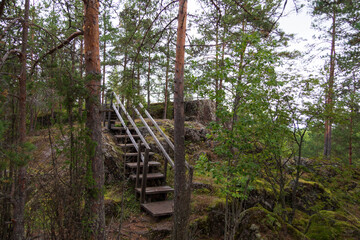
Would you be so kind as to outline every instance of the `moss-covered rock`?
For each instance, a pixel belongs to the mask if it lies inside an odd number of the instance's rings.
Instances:
[[[300,178],[298,185],[296,197],[296,205],[298,209],[311,215],[321,210],[335,210],[339,208],[338,203],[332,198],[332,194],[330,190],[326,188],[319,182],[307,181]],[[289,205],[291,205],[292,195],[292,189],[293,181],[286,190],[287,191],[286,200]]]
[[[122,159],[122,150],[117,146],[111,133],[108,132],[108,130],[103,130],[102,135],[102,149],[104,157],[105,175],[105,180],[106,184],[108,184],[118,182],[123,179],[123,165],[118,163],[120,163]]]
[[[273,210],[275,206],[277,201],[274,191],[271,187],[270,183],[262,179],[257,179],[254,183],[254,189],[251,190],[247,199],[245,202],[245,209],[247,209],[256,206],[257,204],[261,204],[264,208],[270,211],[272,211]]]
[[[332,211],[327,211],[323,210],[318,213],[313,215],[310,220],[309,223],[306,235],[311,239],[328,240],[351,240],[349,239],[356,240],[360,240],[360,224],[357,220],[353,219],[349,219],[349,218],[339,213]]]
[[[297,211],[299,210],[295,211],[295,215],[293,220],[292,222],[292,226],[293,226],[301,232],[305,232],[309,222],[310,218],[311,217],[307,214],[301,211]],[[288,212],[291,212],[291,209],[289,209]]]
[[[208,216],[204,215],[206,216],[201,216],[189,222],[189,229],[190,235],[195,236],[210,236],[211,229],[208,223]]]
[[[242,213],[241,221],[237,230],[235,239],[241,240],[244,239],[251,240],[264,239],[262,240],[271,239],[307,239],[307,237],[290,225],[286,223],[277,215],[261,207],[255,207],[248,209]]]

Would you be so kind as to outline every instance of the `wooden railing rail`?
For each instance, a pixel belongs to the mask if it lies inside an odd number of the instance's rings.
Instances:
[[[140,102],[139,104],[140,108],[144,111],[147,117],[148,117],[155,127],[160,133],[165,140],[173,151],[174,151],[174,145],[168,137],[162,130],[158,125],[154,119],[153,119],[151,115],[144,107]]]
[[[138,153],[139,151],[139,149],[135,140],[130,131],[126,125],[125,122],[121,116],[115,104],[113,104],[113,108],[117,116],[125,130],[131,141],[134,145],[135,148]],[[142,160],[144,160],[143,158],[142,156]]]
[[[157,145],[165,157],[168,161],[171,166],[174,167],[174,163],[173,161],[166,151],[163,146],[158,139],[152,130],[142,116],[138,110],[134,107],[133,108],[134,110],[144,125],[145,127],[148,131],[155,141]]]
[[[150,148],[148,144],[141,133],[133,120],[129,114],[126,110],[124,106],[121,102],[116,94],[114,92],[114,95],[118,105],[119,105],[129,121],[135,130],[136,132],[139,136],[145,147],[145,148],[150,150]]]
[[[143,203],[145,202],[145,195],[147,178],[148,168],[149,155],[150,147],[136,125],[134,121],[117,95],[113,92],[110,99],[110,105],[113,109],[130,139],[138,154],[137,159],[136,176],[136,180],[135,187],[138,188],[140,184],[139,180],[140,170],[140,160],[144,162],[143,165],[142,173],[140,201]],[[173,169],[175,166],[174,162],[167,151],[171,149],[171,150],[175,151],[174,145],[168,137],[162,130],[157,123],[152,117],[149,113],[140,102],[139,106],[144,112],[153,125],[160,133],[163,138],[164,138],[168,145],[167,150],[158,139],[155,134],[136,107],[133,106],[133,109],[142,122],[145,127],[152,137],[157,145],[157,146],[164,156],[165,160],[164,169],[164,183],[166,182],[167,168],[168,163]],[[140,139],[138,142],[136,142],[120,113],[120,109],[125,115],[130,123],[133,127]],[[185,161],[186,166],[189,171],[190,181],[192,183],[193,167]],[[108,124],[109,130],[111,127],[110,113],[108,119]],[[115,102],[112,101],[115,96]],[[145,147],[144,154],[142,152]]]
[[[174,145],[171,141],[158,125],[156,121],[152,118],[151,114],[147,111],[141,103],[139,103],[140,108],[143,110],[146,115],[150,120],[155,127],[157,129],[168,144],[170,148],[174,151],[175,149]],[[141,116],[140,112],[139,114],[136,108],[134,108],[134,109],[139,116],[141,117],[142,121],[147,127],[148,130],[155,140],[157,144],[159,142],[158,146],[162,149],[162,151],[164,150],[167,156],[168,156],[164,148],[158,140],[156,136],[145,121],[143,119]],[[185,164],[188,170],[192,170],[192,166],[186,161],[185,160]],[[169,158],[166,157],[172,167],[174,167],[174,163],[169,156]],[[160,143],[161,147],[159,145]]]

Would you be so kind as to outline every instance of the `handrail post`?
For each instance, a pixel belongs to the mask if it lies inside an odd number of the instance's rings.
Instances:
[[[108,125],[107,127],[110,131],[111,129],[111,113],[109,110],[108,117]],[[110,99],[110,106],[114,105],[113,104],[113,94],[112,92]]]
[[[141,146],[141,142],[139,139],[138,144],[138,149],[139,149],[137,157],[137,163],[136,178],[135,188],[138,188],[139,186],[139,181],[140,167],[141,151],[142,151]]]
[[[192,165],[191,167],[189,164],[189,175],[190,187],[191,187],[193,179],[193,173],[194,169]]]
[[[164,163],[164,176],[163,185],[166,185],[167,179],[167,173],[168,165],[167,167],[168,163],[168,160],[165,156],[164,160],[165,158]],[[168,148],[167,150],[169,150]]]
[[[106,115],[107,111],[111,108],[107,108],[107,94],[105,94],[105,100],[103,106],[103,110],[104,110],[102,118],[103,118],[103,125],[105,128],[106,120]]]
[[[145,157],[143,165],[143,172],[142,181],[141,198],[141,203],[144,203],[145,201],[145,197],[147,181],[148,164],[149,156],[149,150],[147,147],[145,150]]]

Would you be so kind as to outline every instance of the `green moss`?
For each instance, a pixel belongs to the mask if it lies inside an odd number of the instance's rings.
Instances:
[[[111,188],[106,190],[104,196],[104,200],[110,200],[118,203],[121,202],[122,195],[120,191],[117,189],[115,188]]]
[[[217,209],[225,209],[226,201],[226,199],[224,198],[217,198],[213,201],[212,201],[208,208],[208,210]]]
[[[242,221],[238,230],[237,235],[238,238],[247,239],[253,239],[254,233],[257,238],[257,236],[266,236],[267,239],[307,239],[306,236],[292,226],[286,223],[276,214],[267,210],[260,206],[259,206],[248,209],[242,213]]]
[[[189,227],[190,231],[194,235],[196,234],[209,235],[210,231],[209,221],[208,220],[208,216],[206,215],[204,216],[200,216],[200,217],[193,220],[189,223]]]
[[[286,223],[287,232],[291,237],[292,235],[293,239],[299,239],[304,240],[308,239],[304,234],[297,229],[292,226],[291,225]]]
[[[316,214],[312,216],[309,223],[308,230],[306,235],[311,239],[330,240],[335,239],[339,240],[352,239],[357,239],[360,234],[360,223],[358,222],[351,221],[343,215],[337,212],[323,210]]]
[[[254,182],[255,189],[262,190],[264,190],[269,193],[273,193],[274,195],[273,190],[273,189],[271,185],[271,184],[263,179],[257,178]],[[276,191],[279,191],[276,189],[277,187],[276,185],[275,187]]]
[[[323,186],[320,182],[310,181],[305,180],[303,179],[299,179],[299,183],[307,184],[311,185],[315,185],[320,186],[318,187],[324,190],[324,192],[325,192],[330,195],[331,195],[331,191]]]
[[[302,232],[306,232],[305,231],[310,219],[310,216],[303,212],[296,210],[294,218],[292,224],[295,228]],[[291,210],[287,211],[290,212]]]

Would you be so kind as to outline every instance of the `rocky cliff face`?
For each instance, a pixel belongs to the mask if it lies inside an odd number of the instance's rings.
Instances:
[[[207,124],[212,121],[216,121],[215,108],[215,102],[214,102],[210,100],[194,100],[196,101],[191,101],[185,102],[185,113],[186,121],[194,121],[199,122],[206,125]]]
[[[208,100],[195,100],[193,101],[189,101],[185,102],[185,110],[184,108],[185,113],[186,121],[194,121],[199,122],[205,125],[212,121],[216,121],[215,108],[215,102]],[[159,119],[163,118],[164,108],[163,103],[154,103],[150,105],[149,110],[150,114],[156,119]],[[173,105],[171,102],[168,107],[168,114],[167,118],[172,120],[173,116]]]

